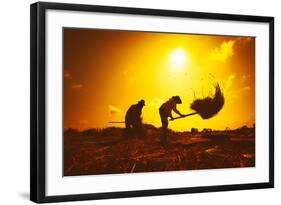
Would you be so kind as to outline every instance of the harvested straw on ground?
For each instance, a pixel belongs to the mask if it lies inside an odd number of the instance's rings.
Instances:
[[[206,98],[201,99],[197,99],[193,101],[190,107],[193,110],[198,114],[204,119],[208,119],[216,115],[222,108],[224,104],[224,96],[220,88],[219,84],[216,84],[215,88],[215,92],[214,96],[204,97]]]

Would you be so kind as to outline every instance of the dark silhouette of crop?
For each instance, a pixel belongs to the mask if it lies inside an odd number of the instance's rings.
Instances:
[[[225,100],[224,101],[224,96],[220,88],[219,84],[217,84],[215,88],[215,92],[214,96],[212,96],[206,97],[202,99],[197,99],[193,101],[190,107],[192,109],[204,119],[208,119],[212,117],[218,113],[222,108],[224,104]]]

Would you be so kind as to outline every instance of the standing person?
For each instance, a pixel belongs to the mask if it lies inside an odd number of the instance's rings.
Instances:
[[[140,100],[137,104],[131,105],[127,112],[126,111],[125,122],[126,126],[125,131],[125,136],[127,137],[133,134],[135,135],[135,134],[139,136],[139,137],[143,137],[144,135],[144,133],[142,125],[142,119],[141,115],[142,113],[142,109],[145,105],[145,101],[144,100]]]
[[[162,104],[160,108],[159,107],[159,112],[161,120],[162,126],[162,142],[163,144],[167,144],[167,138],[168,122],[168,118],[169,116],[171,120],[175,119],[172,117],[172,111],[173,111],[179,115],[181,116],[185,116],[179,112],[176,107],[177,104],[182,104],[182,102],[179,96],[173,96],[173,97],[169,99],[169,100]]]

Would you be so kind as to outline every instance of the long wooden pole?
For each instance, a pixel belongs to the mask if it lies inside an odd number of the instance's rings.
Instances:
[[[182,116],[176,117],[172,119],[169,120],[172,121],[179,119],[184,118],[185,118],[185,117],[193,115],[198,114],[198,112],[194,112],[194,113],[187,114]]]
[[[199,113],[197,112],[193,112],[195,113],[192,113],[181,116],[176,117],[172,119],[169,120],[172,121],[183,118],[197,114]],[[117,124],[122,123],[126,123],[123,121],[110,121],[107,123]]]
[[[123,121],[110,121],[107,123],[116,123],[114,124],[121,123],[126,123]]]

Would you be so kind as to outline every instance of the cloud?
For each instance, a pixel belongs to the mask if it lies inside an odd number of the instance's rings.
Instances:
[[[72,76],[70,72],[66,69],[64,69],[64,78],[70,80],[72,79]]]
[[[236,77],[236,75],[235,74],[231,74],[228,78],[226,82],[226,88],[228,89],[232,86],[233,82]]]
[[[156,97],[156,98],[151,99],[147,104],[147,106],[156,107],[160,107],[164,102],[164,100]]]
[[[250,42],[256,38],[252,37],[240,37],[238,38],[237,39],[238,43],[245,44]]]
[[[250,91],[251,89],[251,87],[250,86],[246,86],[242,88],[241,91]]]
[[[251,78],[251,75],[242,75],[240,79],[240,83],[243,84],[247,82],[245,81],[249,81],[247,80]]]
[[[110,105],[108,106],[109,110],[109,111],[111,115],[122,114],[123,113],[121,109],[117,107]]]
[[[136,79],[132,76],[131,77],[130,75],[129,80],[132,84],[135,80]]]
[[[233,56],[234,52],[233,48],[235,43],[235,41],[234,40],[231,40],[227,41],[223,41],[221,45],[218,47],[211,50],[210,57],[211,59],[216,60],[223,62],[230,57]]]
[[[81,84],[74,84],[70,87],[73,89],[78,89],[76,90],[81,89],[83,88],[83,85]]]
[[[128,74],[126,70],[125,70],[122,72],[123,76],[127,76],[127,74]]]
[[[242,75],[240,79],[240,83],[242,83],[242,84],[246,81],[247,77],[246,75]]]

